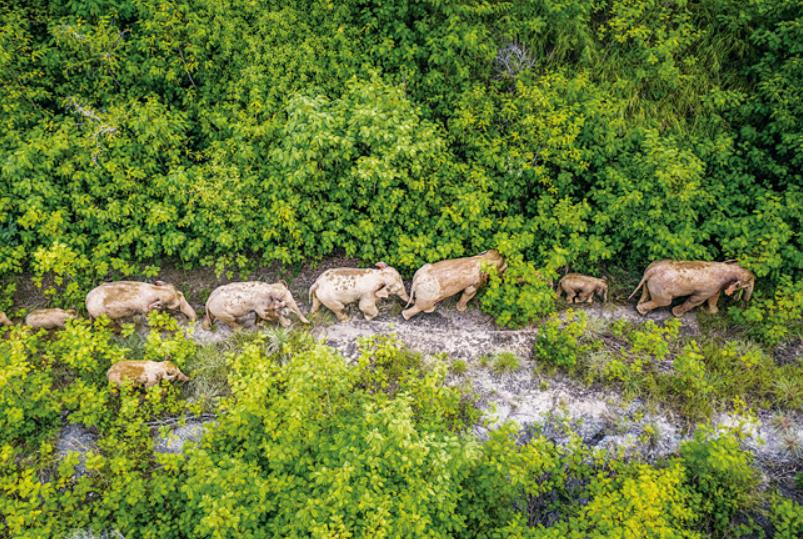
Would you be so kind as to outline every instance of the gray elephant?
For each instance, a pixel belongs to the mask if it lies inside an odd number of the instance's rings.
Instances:
[[[102,284],[89,292],[86,298],[86,307],[90,317],[94,319],[104,315],[114,320],[137,315],[144,315],[153,310],[165,310],[180,311],[191,321],[196,320],[196,314],[183,295],[174,285],[158,281],[152,284],[142,282],[126,281],[119,281]]]
[[[490,250],[475,256],[442,261],[432,264],[426,264],[419,269],[414,276],[411,287],[409,304],[414,301],[414,306],[405,310],[401,313],[406,320],[421,312],[432,313],[439,302],[458,293],[463,292],[457,304],[457,311],[466,311],[467,304],[476,294],[480,288],[487,280],[487,273],[482,270],[486,267],[495,267],[500,275],[508,267],[498,250]]]
[[[258,281],[228,283],[217,288],[210,294],[207,301],[203,327],[208,330],[216,319],[233,329],[239,328],[243,319],[253,313],[259,318],[266,320],[278,320],[283,327],[287,327],[292,323],[285,315],[287,310],[292,312],[304,323],[308,325],[309,321],[301,312],[286,285],[282,282],[271,284]]]
[[[639,284],[628,299],[632,298],[639,289],[643,287],[642,295],[636,308],[642,316],[659,307],[669,306],[674,298],[688,296],[684,303],[673,308],[672,312],[676,317],[705,302],[708,303],[709,312],[714,313],[718,311],[717,304],[721,291],[730,296],[739,290],[744,290],[743,296],[744,302],[749,301],[755,285],[755,277],[753,273],[733,263],[719,262],[662,260],[651,263],[647,268]]]
[[[558,286],[558,295],[559,299],[565,293],[567,303],[593,303],[593,297],[596,293],[605,303],[607,300],[608,286],[606,278],[598,278],[576,273],[569,273],[560,279]]]
[[[0,311],[0,326],[8,326],[12,325],[12,322],[7,316],[4,312]]]
[[[312,304],[311,313],[317,312],[321,304],[332,310],[340,321],[348,321],[348,316],[345,310],[346,305],[358,301],[366,320],[370,320],[377,316],[378,312],[375,300],[395,295],[405,301],[409,300],[403,281],[397,270],[382,262],[378,262],[375,269],[371,268],[362,269],[354,268],[335,268],[327,270],[321,274],[309,290],[309,297]]]

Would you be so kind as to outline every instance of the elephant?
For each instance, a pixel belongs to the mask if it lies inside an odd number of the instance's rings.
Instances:
[[[47,309],[37,309],[28,314],[25,319],[25,324],[33,328],[40,329],[51,329],[64,328],[67,320],[77,319],[77,312],[72,309],[67,310],[56,308],[49,308]]]
[[[410,299],[407,306],[414,302],[413,306],[401,312],[406,321],[420,312],[432,313],[439,302],[462,291],[462,295],[457,304],[457,310],[461,312],[465,311],[468,303],[476,294],[479,289],[488,280],[488,275],[483,271],[483,267],[490,266],[495,267],[500,275],[508,266],[498,251],[493,249],[474,256],[442,261],[432,264],[426,264],[417,270],[414,276],[410,292]]]
[[[266,320],[278,320],[283,327],[288,327],[292,322],[285,316],[286,310],[292,311],[305,325],[310,323],[301,312],[286,285],[282,282],[271,284],[259,281],[235,282],[220,286],[211,293],[206,304],[206,312],[203,323],[203,328],[209,330],[215,320],[219,320],[232,329],[240,328],[241,319],[253,313],[259,318]]]
[[[593,303],[593,297],[595,293],[605,302],[607,302],[608,285],[605,277],[601,278],[597,278],[577,273],[568,273],[559,280],[558,287],[558,295],[559,299],[565,292],[566,301],[570,303]]]
[[[8,326],[12,325],[12,321],[8,318],[4,312],[0,311],[0,326]]]
[[[162,309],[178,310],[182,313],[191,321],[196,320],[196,314],[183,295],[175,286],[157,280],[154,284],[141,282],[123,281],[102,284],[89,292],[86,298],[86,307],[90,317],[94,319],[104,315],[114,320]]]
[[[309,298],[312,304],[311,313],[316,313],[322,304],[334,312],[339,321],[345,321],[349,319],[344,306],[359,300],[359,308],[363,313],[366,320],[371,320],[378,315],[376,300],[394,295],[399,296],[404,302],[409,300],[403,281],[397,270],[383,262],[377,262],[376,269],[370,268],[363,269],[353,268],[335,268],[327,270],[318,277],[309,290]]]
[[[737,290],[744,290],[743,297],[744,302],[749,301],[755,285],[755,277],[753,273],[734,263],[720,262],[660,260],[652,263],[647,267],[640,282],[628,299],[632,298],[639,289],[643,287],[642,295],[636,308],[641,315],[645,315],[656,308],[670,305],[675,297],[689,296],[684,303],[673,308],[673,315],[678,316],[707,301],[710,314],[718,312],[717,304],[721,291],[731,297]]]
[[[158,385],[161,380],[165,379],[169,381],[177,380],[183,382],[189,381],[188,377],[180,371],[178,367],[170,361],[163,361],[159,362],[140,360],[125,360],[113,364],[107,372],[107,378],[109,383],[120,386],[125,382],[129,382],[133,385],[140,386],[147,388]]]

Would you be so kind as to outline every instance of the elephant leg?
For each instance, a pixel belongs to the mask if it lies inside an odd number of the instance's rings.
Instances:
[[[376,317],[379,313],[378,309],[374,300],[371,296],[366,296],[361,298],[359,304],[359,309],[363,312],[365,319],[369,321]]]
[[[229,314],[220,314],[216,316],[216,320],[223,323],[227,326],[233,331],[239,329],[241,327],[236,317]]]
[[[708,298],[701,295],[697,294],[689,297],[684,303],[673,308],[672,312],[674,316],[680,316],[695,307],[705,302]]]
[[[650,299],[650,295],[648,287],[646,283],[643,285],[641,297],[638,302],[640,304],[648,302]]]
[[[428,303],[422,304],[416,303],[410,308],[402,311],[402,315],[406,321],[414,316],[422,312],[429,313],[433,313],[437,305],[433,303]]]
[[[593,304],[593,292],[589,292],[585,298],[585,302],[589,304]]]
[[[291,324],[291,320],[283,315],[280,314],[278,317],[278,320],[280,324],[283,328],[289,328]]]
[[[708,309],[710,314],[716,314],[718,311],[717,303],[720,296],[720,292],[716,293],[707,300]]]
[[[349,320],[349,316],[345,311],[345,305],[337,300],[331,300],[327,301],[322,301],[323,304],[335,314],[339,322],[344,322]]]
[[[463,294],[458,302],[456,307],[458,311],[463,312],[467,309],[467,304],[476,294],[479,289],[475,286],[470,286],[463,290]]]
[[[402,312],[402,315],[405,320],[409,320],[412,317],[422,312],[422,309],[417,305],[413,305],[413,306],[407,309]]]
[[[316,294],[314,292],[312,295],[312,303],[310,311],[310,314],[314,314],[319,310],[321,303]]]
[[[673,299],[670,297],[653,296],[651,300],[643,303],[639,303],[636,307],[637,311],[642,315],[645,315],[649,312],[657,308],[671,305]]]

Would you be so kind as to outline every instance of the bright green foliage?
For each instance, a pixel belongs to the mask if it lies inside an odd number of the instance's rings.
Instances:
[[[473,434],[479,412],[463,389],[447,384],[447,358],[423,359],[387,337],[364,340],[357,363],[350,364],[332,349],[316,343],[305,333],[250,333],[233,338],[223,356],[226,391],[205,406],[216,415],[199,444],[188,442],[181,454],[154,454],[154,434],[165,436],[201,408],[186,397],[195,396],[196,370],[206,367],[208,349],[194,345],[166,316],[150,316],[151,331],[137,345],[135,335],[115,338],[102,321],[91,327],[84,321],[74,322],[52,339],[20,328],[5,330],[0,349],[10,376],[2,390],[3,416],[17,420],[4,426],[0,450],[0,535],[20,538],[61,537],[79,530],[118,531],[125,537],[264,537],[268,536],[389,537],[539,537],[636,536],[643,525],[655,536],[696,537],[709,533],[732,536],[758,506],[755,470],[735,438],[700,435],[683,446],[682,458],[655,465],[625,462],[591,452],[574,433],[563,447],[538,434],[523,442],[517,425],[509,423],[490,431],[484,441]],[[193,380],[186,389],[166,383],[146,390],[108,388],[104,374],[109,365],[120,359],[169,353]],[[98,436],[86,453],[56,456],[55,441],[64,417],[67,423],[83,424]],[[774,497],[770,513],[774,530],[787,534],[799,524],[799,506]],[[36,365],[26,378],[13,371]]]
[[[699,533],[686,528],[696,518],[690,494],[684,487],[684,467],[676,462],[666,469],[656,469],[646,465],[635,465],[620,477],[601,479],[594,485],[599,492],[582,510],[579,515],[572,518],[565,525],[557,526],[546,533],[536,533],[535,537],[677,537],[701,538]]]
[[[790,499],[778,496],[777,498],[772,500],[772,504],[770,508],[770,516],[774,530],[774,537],[780,539],[793,539],[803,535],[803,506]]]
[[[381,258],[409,274],[422,263],[497,247],[514,260],[509,277],[493,281],[481,305],[504,325],[526,325],[552,310],[546,284],[565,265],[585,272],[616,265],[634,273],[656,257],[739,259],[761,278],[756,302],[744,316],[761,323],[768,342],[784,338],[784,321],[799,319],[800,305],[768,301],[773,289],[800,283],[803,200],[801,193],[801,14],[796,0],[674,2],[624,0],[556,2],[256,2],[246,1],[38,1],[14,3],[0,15],[0,82],[5,90],[0,126],[0,278],[30,272],[50,290],[54,303],[75,304],[86,290],[105,277],[155,275],[165,259],[185,267],[204,265],[224,271],[277,261],[290,265],[344,252],[372,263]],[[10,288],[3,286],[1,307],[7,307]]]
[[[521,363],[517,355],[511,352],[502,352],[494,358],[492,366],[492,371],[498,375],[517,371],[520,367]]]
[[[639,396],[673,407],[685,417],[695,421],[710,418],[715,412],[745,405],[757,409],[798,410],[803,404],[803,373],[798,359],[779,364],[755,343],[734,339],[723,342],[719,337],[688,338],[680,335],[680,321],[671,318],[662,327],[650,321],[634,326],[623,320],[617,320],[595,335],[591,329],[572,322],[567,310],[567,323],[563,326],[557,317],[548,321],[539,333],[535,347],[537,356],[551,362],[550,357],[565,361],[557,364],[588,383],[602,382],[619,386],[628,396]],[[593,346],[601,338],[606,341],[607,347]]]
[[[587,323],[587,316],[583,311],[575,312],[571,309],[564,312],[565,320],[556,315],[552,315],[539,330],[534,347],[535,357],[552,365],[570,370],[574,369],[578,355],[583,353],[588,349],[588,345],[581,344],[580,340],[585,332]]]
[[[732,433],[717,436],[713,436],[704,429],[700,429],[695,434],[695,438],[682,444],[680,452],[694,497],[694,504],[703,529],[716,537],[732,537],[747,534],[755,525],[751,523],[739,523],[736,515],[743,515],[745,511],[755,506],[758,501],[756,490],[758,483],[758,474],[752,466],[752,458],[750,453],[742,451],[736,434]]]
[[[799,280],[793,283],[788,277],[782,277],[779,282],[773,298],[767,298],[757,301],[744,309],[734,309],[732,317],[738,323],[746,325],[750,335],[772,346],[791,338],[803,338],[803,280]]]

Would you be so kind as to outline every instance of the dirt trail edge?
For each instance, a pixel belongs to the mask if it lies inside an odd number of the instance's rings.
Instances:
[[[449,304],[440,306],[436,312],[406,321],[389,309],[373,321],[365,321],[358,312],[347,322],[315,327],[312,332],[320,341],[337,349],[349,359],[357,358],[359,338],[393,333],[407,346],[426,355],[445,353],[452,359],[463,359],[467,366],[466,373],[452,378],[453,383],[469,382],[479,398],[479,405],[488,412],[489,426],[477,426],[476,432],[481,437],[504,421],[513,420],[521,426],[523,441],[539,430],[560,444],[569,440],[567,427],[578,433],[589,446],[616,452],[626,457],[639,457],[651,461],[674,453],[681,442],[692,435],[694,428],[667,408],[646,405],[640,400],[627,401],[614,390],[587,387],[564,376],[545,377],[534,374],[531,355],[537,329],[507,330],[498,328],[490,317],[473,308],[462,314]],[[787,414],[783,424],[766,412],[754,419],[722,413],[711,422],[720,428],[739,425],[745,433],[745,446],[755,454],[757,463],[767,478],[791,485],[801,466],[795,447],[803,447],[803,417],[799,414]],[[610,304],[582,308],[590,318],[624,319],[634,322],[646,321],[632,307]],[[494,374],[486,357],[510,351],[521,359],[521,368],[506,374]],[[683,333],[696,336],[700,331],[695,313],[688,313],[681,318]],[[660,323],[672,317],[668,310],[654,313],[646,318]]]

